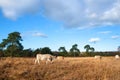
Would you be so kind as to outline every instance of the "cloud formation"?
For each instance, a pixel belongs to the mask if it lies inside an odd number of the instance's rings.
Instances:
[[[97,33],[104,34],[108,34],[112,32],[110,31],[102,31]]]
[[[39,31],[38,31],[32,30],[34,31],[27,31],[22,34],[23,37],[27,36],[32,37],[41,37],[45,38],[49,37],[45,34]]]
[[[30,14],[37,13],[39,9],[40,4],[40,0],[0,0],[0,7],[4,16],[11,19],[15,20],[16,19],[20,16],[26,14]]]
[[[90,41],[89,42],[95,43],[101,40],[99,39],[101,38],[92,38],[88,40]]]
[[[113,39],[117,39],[120,38],[120,36],[119,35],[115,35],[110,37]]]
[[[63,25],[66,27],[75,27],[86,28],[91,27],[102,26],[111,25],[120,24],[120,1],[118,0],[0,0],[0,8],[2,11],[5,17],[12,19],[16,19],[20,16],[26,14],[30,14],[40,12],[42,11],[43,15],[47,16],[45,17],[48,18],[49,18],[63,22]],[[39,9],[42,8],[41,10]]]
[[[48,36],[40,32],[34,32],[33,31],[32,36],[39,37],[46,37]]]

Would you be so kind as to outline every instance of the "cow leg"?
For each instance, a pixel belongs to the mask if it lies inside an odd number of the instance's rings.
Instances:
[[[53,63],[53,60],[49,59],[47,60],[51,63]]]
[[[36,58],[35,61],[35,65],[37,61],[37,60]]]
[[[39,59],[35,59],[35,65],[36,63],[40,64],[40,63]]]
[[[37,62],[38,60],[38,64],[40,64],[40,60],[38,58]]]
[[[47,65],[47,60],[46,63]]]
[[[52,60],[48,59],[46,60],[46,64]]]

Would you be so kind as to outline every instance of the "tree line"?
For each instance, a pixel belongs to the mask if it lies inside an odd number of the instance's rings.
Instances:
[[[46,54],[50,54],[58,56],[75,56],[73,57],[82,56],[88,56],[101,55],[105,55],[109,56],[115,54],[120,54],[120,45],[118,48],[118,52],[114,52],[113,54],[113,52],[109,52],[109,55],[107,52],[107,55],[105,51],[104,53],[102,52],[95,52],[95,49],[89,45],[88,44],[84,46],[84,49],[86,49],[86,52],[80,52],[80,49],[78,49],[78,45],[76,44],[72,45],[71,49],[68,51],[64,48],[66,47],[59,47],[58,51],[50,51],[52,50],[48,47],[40,48],[35,49],[37,50],[32,50],[31,48],[27,49],[24,49],[24,47],[21,42],[22,40],[23,42],[23,40],[19,32],[11,32],[13,33],[9,33],[7,38],[6,39],[2,39],[2,42],[0,44],[0,56],[5,57],[34,57],[39,53],[44,54],[48,53]]]

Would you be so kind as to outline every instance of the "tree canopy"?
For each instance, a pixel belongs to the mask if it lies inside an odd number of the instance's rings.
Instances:
[[[87,44],[87,45],[84,46],[84,49],[86,49],[86,53],[85,53],[88,57],[88,55],[91,56],[91,52],[92,53],[96,50],[94,48]]]
[[[79,45],[75,44],[71,46],[73,47],[70,49],[71,56],[72,55],[74,55],[74,57],[77,56],[79,56],[80,52],[80,50],[76,47]]]
[[[120,56],[120,47],[119,45],[116,52],[94,52],[95,50],[94,47],[92,47],[88,44],[84,46],[84,50],[85,48],[86,50],[85,54],[83,51],[83,54],[80,54],[80,50],[78,49],[78,45],[76,44],[72,45],[71,49],[67,52],[68,51],[64,48],[66,47],[59,47],[58,51],[53,51],[53,53],[49,47],[47,47],[34,49],[28,48],[30,49],[24,49],[23,44],[22,46],[21,41],[23,41],[21,36],[19,32],[11,32],[13,33],[9,33],[7,38],[6,39],[2,39],[2,42],[0,44],[0,57],[6,57],[8,56],[15,57],[19,56],[17,57],[35,57],[37,53],[38,55],[38,53],[45,54],[51,54],[59,56],[75,56],[73,57],[80,56],[92,56],[96,55],[109,56],[113,56],[117,54],[117,55],[119,54]],[[93,55],[93,51],[94,53]]]
[[[7,39],[3,39],[0,45],[1,50],[2,49],[5,49],[7,53],[10,53],[8,55],[12,56],[15,55],[16,52],[24,49],[23,48],[23,47],[21,43],[19,42],[22,41],[22,38],[19,32],[11,32],[13,33],[9,33]],[[17,53],[17,55],[18,55],[18,54]]]
[[[45,47],[41,49],[41,54],[52,54],[52,52],[50,48],[49,47]]]
[[[118,46],[118,52],[120,52],[120,46]]]
[[[66,49],[64,48],[66,47],[61,47],[57,50],[61,53],[58,55],[63,56],[69,55],[66,53],[68,53]]]

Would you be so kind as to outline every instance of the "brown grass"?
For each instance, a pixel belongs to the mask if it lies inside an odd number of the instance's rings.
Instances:
[[[45,64],[45,62],[41,62],[41,64],[40,65],[36,64],[35,66],[34,62],[34,58],[4,58],[1,60],[0,61],[0,80],[120,80],[120,60],[113,59],[115,58],[113,57],[105,57],[100,60],[98,58],[97,60],[92,57],[88,57],[84,58],[83,57],[77,58],[72,58],[68,57],[70,58],[66,58],[63,60],[57,60],[53,62],[55,63],[49,64],[51,63]]]

